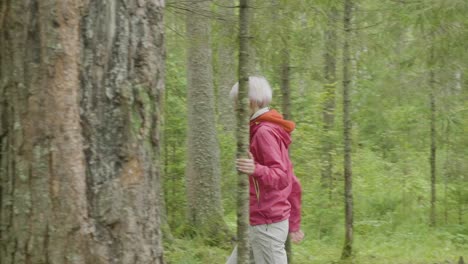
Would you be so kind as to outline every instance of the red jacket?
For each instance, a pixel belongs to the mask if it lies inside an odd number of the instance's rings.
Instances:
[[[279,222],[289,218],[289,231],[293,232],[300,229],[301,207],[301,186],[293,171],[293,166],[289,157],[288,148],[291,142],[290,132],[294,129],[294,123],[286,120],[275,110],[270,111],[258,117],[254,120],[250,122],[250,150],[253,155],[256,165],[255,171],[250,177],[250,225],[269,224]]]

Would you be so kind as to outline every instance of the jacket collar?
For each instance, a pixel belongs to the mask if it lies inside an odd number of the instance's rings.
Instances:
[[[270,110],[269,107],[265,107],[263,108],[258,110],[251,116],[250,121],[251,121],[262,115],[266,113]]]

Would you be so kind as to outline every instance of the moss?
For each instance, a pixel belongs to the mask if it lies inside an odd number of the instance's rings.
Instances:
[[[131,121],[130,119],[131,127],[131,131],[133,136],[138,137],[140,130],[142,126],[142,119],[139,114],[135,109],[132,109],[131,116]]]
[[[152,120],[154,106],[154,102],[152,102],[151,97],[148,91],[150,89],[144,85],[135,85],[133,88],[134,95],[135,97],[131,109],[131,121],[132,135],[145,141],[145,147],[150,147],[150,131]]]

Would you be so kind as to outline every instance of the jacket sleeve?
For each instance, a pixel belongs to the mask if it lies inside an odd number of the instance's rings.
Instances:
[[[268,129],[260,128],[252,139],[251,146],[251,150],[256,162],[255,170],[252,176],[265,185],[273,188],[279,190],[286,188],[289,184],[287,174],[287,166],[286,161],[282,160],[282,155],[281,151],[288,151],[281,148],[281,143],[279,138],[273,132]]]
[[[300,228],[301,216],[301,197],[302,191],[301,186],[296,176],[293,176],[292,189],[292,190],[288,198],[288,202],[289,201],[291,205],[291,209],[289,221],[289,232],[294,232],[299,230]]]

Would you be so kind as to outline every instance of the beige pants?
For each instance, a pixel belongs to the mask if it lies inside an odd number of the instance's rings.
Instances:
[[[288,220],[284,220],[284,221],[272,224],[258,225],[249,227],[249,235],[251,247],[251,263],[260,264],[287,264],[287,257],[285,249],[285,244],[287,237],[289,228],[289,224]],[[226,264],[237,264],[237,246],[233,251]],[[252,256],[253,254],[253,261],[252,262]]]

